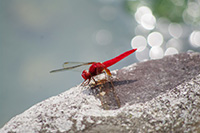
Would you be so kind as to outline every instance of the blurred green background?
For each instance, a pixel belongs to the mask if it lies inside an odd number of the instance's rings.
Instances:
[[[35,104],[47,98],[58,94],[84,81],[80,76],[81,72],[64,72],[52,74],[49,73],[50,70],[62,67],[62,63],[66,61],[104,61],[132,48],[138,48],[138,51],[134,54],[115,65],[110,70],[119,69],[135,62],[139,62],[151,59],[159,59],[166,55],[174,54],[182,52],[200,52],[200,0],[103,0],[98,0],[94,1],[90,0],[34,0],[0,0],[0,128],[14,116],[21,113]]]

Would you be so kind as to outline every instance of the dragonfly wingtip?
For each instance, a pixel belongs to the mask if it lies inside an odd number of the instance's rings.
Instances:
[[[51,71],[49,72],[52,73],[55,71],[53,70]]]

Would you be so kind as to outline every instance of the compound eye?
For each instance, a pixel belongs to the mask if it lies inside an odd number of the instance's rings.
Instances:
[[[83,71],[81,76],[86,80],[88,79],[88,72],[89,71],[85,70]]]

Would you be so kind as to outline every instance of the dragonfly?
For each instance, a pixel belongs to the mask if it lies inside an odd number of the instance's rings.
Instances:
[[[85,83],[85,84],[89,84],[91,80],[91,79],[96,83],[97,83],[94,78],[94,76],[98,75],[104,72],[109,76],[111,76],[111,73],[109,69],[107,68],[115,64],[123,59],[136,51],[138,49],[132,49],[130,50],[129,50],[109,60],[102,62],[91,62],[81,63],[76,65],[72,65],[77,63],[75,62],[64,62],[63,67],[63,68],[50,71],[50,73],[58,72],[62,71],[75,69],[83,66],[90,65],[89,70],[83,70],[81,75],[84,80],[82,84]]]

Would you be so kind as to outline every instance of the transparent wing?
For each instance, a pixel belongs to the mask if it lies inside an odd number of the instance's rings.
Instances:
[[[86,66],[90,67],[88,66],[94,63],[96,62],[66,62],[63,64],[63,68],[50,71],[50,73],[62,71],[69,70],[76,70],[74,69],[78,70],[76,69],[83,70],[85,66]]]
[[[63,68],[67,68],[71,69],[79,67],[86,65],[90,65],[96,62],[64,62],[63,64]]]

